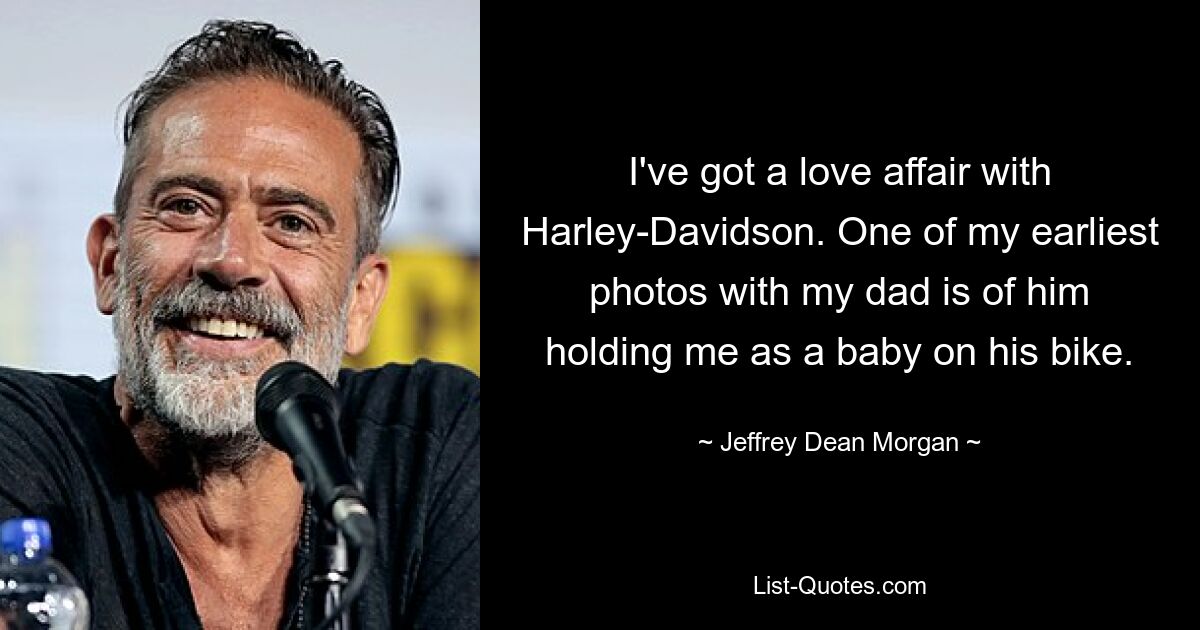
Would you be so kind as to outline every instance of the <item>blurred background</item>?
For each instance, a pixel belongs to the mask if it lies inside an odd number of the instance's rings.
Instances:
[[[115,348],[109,319],[96,311],[83,243],[89,224],[98,213],[109,212],[122,154],[117,106],[171,50],[212,18],[260,19],[291,31],[325,58],[341,58],[351,76],[379,93],[399,132],[402,171],[399,202],[383,237],[383,250],[392,260],[392,284],[369,350],[350,364],[360,366],[425,357],[457,363],[479,372],[479,223],[480,183],[479,2],[467,0],[288,2],[177,1],[19,2],[0,0],[0,57],[5,63],[5,77],[0,87],[0,315],[0,365],[105,377],[116,370]]]

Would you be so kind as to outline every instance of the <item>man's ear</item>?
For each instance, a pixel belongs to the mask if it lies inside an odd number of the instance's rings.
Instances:
[[[110,213],[97,217],[91,225],[87,238],[87,256],[92,269],[97,307],[104,315],[111,315],[115,306],[117,277],[115,272],[119,238],[117,218]]]
[[[387,291],[390,273],[390,263],[386,258],[378,254],[369,254],[360,264],[356,272],[356,280],[350,295],[351,303],[348,315],[346,350],[348,354],[355,355],[363,351],[368,344],[373,327]]]

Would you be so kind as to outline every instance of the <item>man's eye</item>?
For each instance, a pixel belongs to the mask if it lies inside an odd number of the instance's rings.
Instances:
[[[286,232],[295,233],[300,233],[309,230],[308,224],[302,219],[295,215],[284,215],[279,218],[278,223],[279,227]]]
[[[202,211],[202,206],[198,201],[188,198],[179,198],[167,202],[163,207],[166,209],[181,215],[194,215]]]

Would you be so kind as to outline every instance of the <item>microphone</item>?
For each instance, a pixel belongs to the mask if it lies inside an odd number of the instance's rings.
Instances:
[[[309,493],[315,495],[317,508],[326,515],[355,549],[374,547],[375,529],[344,450],[337,422],[339,409],[334,390],[327,380],[309,366],[295,361],[278,363],[266,371],[256,386],[256,424],[265,441],[292,457],[294,472]]]

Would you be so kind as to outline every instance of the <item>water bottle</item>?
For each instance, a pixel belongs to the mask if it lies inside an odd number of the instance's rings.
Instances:
[[[4,522],[0,529],[0,630],[50,629],[59,630],[87,630],[89,621],[89,606],[85,595],[69,571],[49,555],[52,549],[51,531],[47,521],[33,518],[16,518]]]

